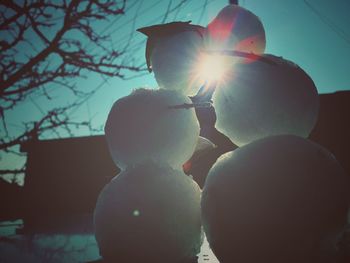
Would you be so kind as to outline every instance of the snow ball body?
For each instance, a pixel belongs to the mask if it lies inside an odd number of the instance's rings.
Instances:
[[[288,134],[297,135],[303,137],[308,137],[317,121],[319,106],[319,99],[316,87],[312,80],[299,66],[285,59],[271,55],[264,55],[263,57],[273,64],[260,61],[255,61],[251,63],[238,63],[233,65],[227,78],[215,91],[213,100],[217,115],[217,127],[228,136],[237,146],[242,146],[255,140],[269,136],[275,135]]]
[[[218,15],[207,25],[209,45],[208,48],[218,50],[218,49],[233,50],[258,54],[263,53],[265,49],[266,43],[265,31],[262,23],[257,16],[245,8],[235,5],[228,5],[220,11]]]
[[[185,31],[162,37],[161,35],[155,42],[153,51],[151,55],[151,63],[155,78],[158,84],[162,88],[172,90],[176,90],[186,95],[192,95],[196,94],[200,86],[203,84],[197,75],[198,60],[203,49],[203,36],[197,31],[194,30],[190,31]]]
[[[269,137],[254,142],[222,156],[210,171],[203,191],[201,204],[202,208],[202,219],[205,232],[212,249],[220,262],[269,262],[273,263],[286,262],[295,263],[324,262],[334,262],[335,246],[338,236],[342,231],[346,222],[349,201],[349,179],[332,154],[320,146],[306,139],[290,135]]]
[[[155,162],[166,163],[173,167],[180,169],[183,163],[188,160],[194,151],[199,134],[199,125],[195,113],[193,109],[171,109],[169,106],[181,105],[185,103],[191,103],[189,98],[177,92],[168,90],[159,90],[137,89],[128,96],[122,98],[116,101],[109,114],[105,127],[105,132],[110,152],[115,163],[121,169],[150,160]]]
[[[128,262],[132,263],[155,262],[169,262],[174,263],[191,261],[199,252],[202,242],[202,235],[200,213],[200,198],[201,192],[198,186],[192,179],[181,172],[168,167],[163,167],[150,163],[129,168],[118,175],[103,189],[98,198],[94,214],[95,236],[102,256],[109,262]]]

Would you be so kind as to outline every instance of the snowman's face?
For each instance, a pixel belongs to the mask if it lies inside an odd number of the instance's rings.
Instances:
[[[194,95],[198,90],[201,85],[195,75],[196,74],[195,70],[199,55],[200,55],[203,49],[203,38],[197,31],[185,31],[169,37],[159,37],[157,40],[151,55],[151,65],[158,84],[162,88],[179,91],[187,95]]]

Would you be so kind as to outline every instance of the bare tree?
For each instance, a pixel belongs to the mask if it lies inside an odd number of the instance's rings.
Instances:
[[[88,121],[78,122],[71,121],[66,110],[76,107],[93,94],[94,91],[87,91],[75,85],[76,79],[83,77],[92,72],[102,76],[124,78],[124,71],[131,72],[138,72],[143,70],[143,65],[135,66],[120,59],[124,51],[115,50],[108,36],[101,34],[101,23],[123,15],[125,11],[126,0],[119,1],[111,0],[75,0],[47,1],[41,0],[11,1],[5,0],[0,2],[0,117],[3,134],[0,139],[0,151],[20,154],[13,148],[35,136],[39,136],[44,132],[50,130],[54,131],[59,127],[64,128],[69,134],[71,127],[90,125]],[[14,109],[34,94],[38,96],[45,96],[48,100],[52,100],[51,94],[52,90],[62,88],[69,90],[75,99],[70,105],[51,109],[46,112],[42,118],[31,123],[25,123],[23,133],[15,135],[8,133],[7,120],[7,112]],[[23,169],[16,169],[11,172],[17,174],[23,172]],[[10,173],[10,170],[1,170],[0,175]]]

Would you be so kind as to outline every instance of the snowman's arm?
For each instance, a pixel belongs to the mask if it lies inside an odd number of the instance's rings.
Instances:
[[[209,102],[203,102],[199,103],[186,103],[178,105],[174,105],[167,107],[170,109],[182,109],[199,108],[206,108],[211,106],[211,103]]]

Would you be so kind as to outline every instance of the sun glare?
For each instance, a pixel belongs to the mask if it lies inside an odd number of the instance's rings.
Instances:
[[[197,77],[202,83],[221,82],[225,79],[225,74],[229,69],[226,56],[207,54],[203,54],[198,62],[197,68],[196,69],[197,73]]]

